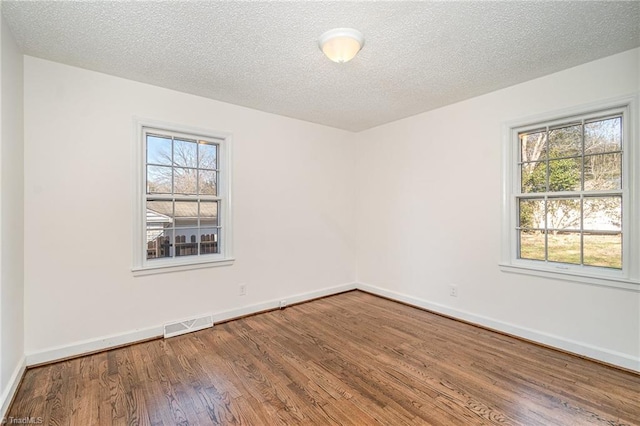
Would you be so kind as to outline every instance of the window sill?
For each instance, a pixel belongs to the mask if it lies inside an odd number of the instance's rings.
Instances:
[[[133,277],[142,276],[160,274],[186,271],[207,268],[225,266],[229,266],[233,264],[235,260],[234,258],[225,258],[223,259],[219,259],[195,262],[173,263],[167,263],[155,265],[149,265],[142,267],[132,267]]]
[[[640,281],[621,276],[589,273],[569,269],[565,270],[551,267],[546,268],[535,265],[525,264],[499,263],[500,268],[503,272],[520,274],[560,280],[576,282],[593,285],[622,289],[636,292],[640,292]]]

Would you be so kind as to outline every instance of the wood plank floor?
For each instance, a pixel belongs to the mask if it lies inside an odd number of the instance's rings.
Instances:
[[[165,340],[157,340],[28,370],[8,415],[16,418],[41,417],[45,425],[202,425],[215,424],[282,425],[308,424],[363,425],[377,424],[392,425],[420,424],[437,425],[640,425],[640,376],[625,372],[445,318],[358,291],[355,291],[222,324],[210,329]]]

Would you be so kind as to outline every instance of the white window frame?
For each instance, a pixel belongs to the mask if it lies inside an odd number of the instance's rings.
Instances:
[[[503,185],[502,210],[502,249],[500,267],[502,271],[579,282],[587,284],[621,288],[640,292],[640,150],[638,138],[638,94],[609,100],[521,119],[503,124],[503,166],[502,181]],[[516,203],[520,186],[518,165],[519,155],[518,133],[527,128],[538,128],[556,123],[566,122],[576,116],[593,115],[610,110],[619,110],[623,116],[622,192],[623,204],[622,218],[623,248],[621,269],[576,265],[536,260],[519,259],[517,251],[518,247],[517,219],[518,215]]]
[[[233,255],[232,194],[232,135],[228,133],[195,128],[140,118],[134,118],[133,156],[135,176],[133,180],[135,186],[133,192],[134,196],[133,241],[133,265],[132,269],[134,276],[172,272],[217,266],[231,265],[234,260]],[[155,130],[168,133],[175,136],[182,136],[193,139],[199,138],[214,140],[218,147],[217,163],[218,173],[217,190],[220,201],[218,208],[219,225],[222,230],[218,241],[220,252],[215,254],[185,256],[166,258],[147,259],[146,230],[146,140],[145,135],[147,130]]]

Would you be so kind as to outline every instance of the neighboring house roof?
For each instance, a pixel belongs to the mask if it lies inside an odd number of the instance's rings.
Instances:
[[[162,224],[167,223],[172,223],[173,219],[170,217],[166,215],[160,213],[151,209],[147,208],[146,213],[146,220],[147,224],[162,223]]]
[[[198,202],[175,202],[175,214],[174,211],[174,204],[170,201],[147,201],[147,219],[149,219],[149,211],[159,217],[166,217],[171,223],[174,218],[185,218],[198,219]]]
[[[201,223],[207,223],[209,227],[217,222],[217,211],[215,203],[200,203],[200,212],[198,212],[198,202],[180,201],[174,203],[170,201],[147,201],[146,206],[146,220],[148,228],[159,227],[164,227],[177,221],[176,226],[181,226],[180,224],[188,223],[191,221],[195,222],[200,218]]]

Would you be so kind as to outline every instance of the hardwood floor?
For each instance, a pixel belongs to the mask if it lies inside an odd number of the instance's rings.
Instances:
[[[41,417],[45,425],[197,425],[220,424],[272,425],[309,424],[363,425],[376,424],[394,425],[413,424],[444,425],[506,424],[514,425],[640,425],[640,376],[465,324],[358,291],[354,291],[222,324],[210,329],[165,340],[156,340],[28,370],[8,415],[16,418]]]

